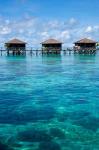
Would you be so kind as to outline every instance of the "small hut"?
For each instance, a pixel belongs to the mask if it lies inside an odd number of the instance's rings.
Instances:
[[[49,39],[41,43],[42,45],[42,50],[48,53],[60,54],[60,53],[62,49],[62,42],[59,41],[54,39]]]
[[[96,47],[96,43],[98,43],[90,39],[85,38],[83,39],[82,39],[74,43],[76,48],[77,47],[78,47],[82,49],[90,48],[91,49],[95,49]]]
[[[96,50],[96,43],[98,43],[90,39],[85,38],[83,39],[82,39],[74,43],[75,44],[74,49],[75,50],[79,52],[80,53],[94,53]]]
[[[26,42],[24,42],[18,39],[15,39],[11,40],[5,43],[5,46],[9,55],[11,53],[14,55],[21,55],[26,54],[26,50],[25,52],[26,48]]]

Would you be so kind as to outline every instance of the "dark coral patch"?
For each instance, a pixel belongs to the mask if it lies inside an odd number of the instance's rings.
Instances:
[[[61,150],[61,148],[59,144],[55,142],[51,141],[52,142],[44,142],[40,143],[38,150]]]
[[[54,108],[49,106],[49,107],[34,108],[29,110],[27,110],[23,112],[22,111],[22,115],[21,117],[19,113],[20,119],[20,121],[23,120],[23,122],[35,122],[40,120],[44,121],[42,120],[46,121],[49,120],[53,118],[55,114],[55,109]]]
[[[86,111],[82,111],[84,110],[80,111],[75,111],[71,112],[68,114],[68,118],[71,120],[79,120],[87,117],[90,116],[90,112]]]
[[[24,124],[28,122],[32,122],[43,121],[47,121],[51,119],[55,116],[55,110],[54,108],[49,106],[49,107],[34,108],[32,109],[19,111],[18,113],[18,111],[16,112],[12,110],[10,110],[10,111],[6,109],[2,112],[1,111],[0,118],[0,123],[7,124],[5,123],[10,124]]]
[[[48,131],[42,130],[28,130],[21,132],[18,134],[18,138],[20,141],[33,142],[40,142],[47,141],[47,142],[52,140],[52,137],[46,132]]]
[[[90,116],[90,112],[86,111],[73,111],[71,112],[65,112],[59,115],[58,116],[58,120],[61,122],[63,122],[67,120],[68,119],[72,121],[81,120],[79,119],[85,118],[89,116]]]
[[[50,133],[53,137],[57,137],[61,139],[64,139],[65,138],[65,134],[62,130],[62,129],[55,127],[57,128],[54,127],[50,129]]]
[[[68,103],[71,105],[78,105],[76,104],[80,105],[87,104],[90,102],[88,100],[84,99],[75,99],[77,100],[72,100],[72,101]]]
[[[80,120],[74,121],[74,124],[76,124],[85,128],[89,130],[93,130],[91,131],[96,132],[99,127],[99,118],[93,117],[94,116],[90,116],[88,117],[83,119],[82,117]]]
[[[1,142],[0,143],[0,150],[14,150],[11,148],[7,145]]]

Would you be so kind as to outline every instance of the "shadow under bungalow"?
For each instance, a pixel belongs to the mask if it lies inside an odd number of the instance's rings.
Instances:
[[[42,50],[47,53],[50,54],[50,53],[53,54],[60,54],[62,49],[62,42],[59,41],[55,39],[49,39],[41,43],[42,45]]]
[[[13,39],[5,43],[5,45],[8,55],[11,53],[11,54],[16,55],[22,55],[26,54],[26,42],[22,41],[18,39]]]
[[[95,53],[96,49],[96,46],[97,42],[93,40],[85,38],[83,39],[82,39],[74,43],[75,45],[74,47],[74,51],[77,51],[79,53]]]

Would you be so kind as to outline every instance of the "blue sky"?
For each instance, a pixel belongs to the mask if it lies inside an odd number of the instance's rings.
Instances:
[[[26,41],[35,46],[39,45],[40,42],[48,38],[56,38],[62,41],[67,45],[71,45],[74,41],[84,37],[92,38],[98,40],[99,24],[99,1],[97,0],[92,1],[90,0],[41,0],[6,0],[4,1],[0,0],[0,42],[2,43],[10,39],[15,37],[20,38]]]
[[[97,0],[95,0],[91,2],[91,0],[55,0],[19,0],[8,0],[4,1],[0,0],[0,7],[1,15],[6,16],[4,17],[14,18],[18,18],[25,15],[25,13],[30,13],[28,14],[35,16],[40,17],[43,19],[50,18],[64,19],[68,18],[73,17],[80,19],[83,21],[85,21],[86,18],[87,20],[87,22],[92,22],[92,20],[97,21],[99,17],[98,18],[99,8],[99,1]]]

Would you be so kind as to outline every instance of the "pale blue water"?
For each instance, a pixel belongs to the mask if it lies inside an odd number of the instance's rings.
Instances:
[[[58,56],[54,56],[22,57],[8,57],[4,56],[0,57],[0,150],[52,150],[99,150],[99,54],[91,56],[72,55]]]

